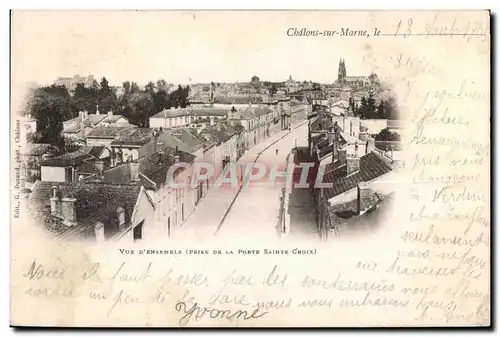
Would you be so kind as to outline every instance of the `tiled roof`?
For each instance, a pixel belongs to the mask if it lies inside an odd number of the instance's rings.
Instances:
[[[97,127],[92,130],[87,136],[87,138],[112,138],[116,139],[120,137],[124,137],[131,134],[135,132],[136,128],[128,126],[122,127],[117,127],[109,126],[111,127],[102,126],[101,127]]]
[[[63,132],[64,133],[75,133],[79,132],[81,128],[80,129],[80,125],[76,125],[74,126],[73,126],[69,128],[64,129]]]
[[[355,218],[359,217],[358,211],[358,207],[357,198],[352,200],[345,203],[333,205],[328,208],[328,212],[330,217],[332,227],[333,226],[338,226],[344,224],[348,219]],[[382,201],[383,195],[376,193],[371,192],[365,196],[360,198],[360,209],[364,211],[370,210]]]
[[[106,116],[106,117],[103,122],[108,123],[113,123],[117,122],[120,118],[126,118],[121,115],[113,115],[109,116]]]
[[[105,148],[104,146],[92,146],[88,153],[89,154],[97,158],[99,158],[99,157]]]
[[[387,195],[383,195],[376,193],[371,196],[371,201],[366,202],[365,206],[372,205],[372,208],[362,215],[360,216],[352,214],[357,210],[357,200],[354,200],[345,204],[333,206],[329,209],[330,218],[332,226],[337,226],[337,229],[341,235],[345,233],[345,231],[360,230],[373,230],[385,223],[385,217],[391,213],[395,200],[394,192]],[[351,212],[351,217],[347,216]]]
[[[200,136],[198,136],[196,130],[192,130],[188,128],[178,128],[174,129],[168,130],[164,133],[171,137],[165,141],[165,145],[168,145],[174,148],[178,145],[180,150],[190,153],[196,152],[198,149],[203,148],[204,144],[207,141]]]
[[[212,126],[203,130],[201,133],[203,135],[210,135],[215,142],[219,144],[227,141],[236,134],[239,133],[237,129],[229,125],[220,125]]]
[[[218,96],[214,97],[214,103],[223,104],[239,104],[262,103],[262,97],[258,96],[253,96],[242,95],[238,96]]]
[[[84,120],[84,124],[85,126],[96,125],[105,119],[108,116],[105,114],[98,114],[100,115],[94,114],[90,114],[87,116],[89,117]]]
[[[163,154],[156,153],[147,155],[138,159],[140,176],[140,182],[132,182],[129,162],[112,168],[104,172],[103,177],[103,181],[115,184],[123,184],[142,185],[146,188],[151,189],[155,189],[166,182],[168,169],[174,164],[174,155],[179,155],[179,162],[190,163],[194,162],[195,156],[185,152],[181,151],[176,152],[175,149],[166,146],[162,146]],[[182,171],[180,170],[175,172],[177,174]]]
[[[169,118],[187,116],[205,116],[226,117],[228,109],[217,107],[187,107],[189,108],[166,109],[150,117],[151,118]]]
[[[98,222],[109,224],[117,223],[117,208],[122,207],[125,211],[125,222],[129,221],[141,190],[141,186],[133,186],[98,183],[77,183],[73,184],[67,183],[43,182],[39,181],[33,188],[30,198],[30,207],[36,219],[43,221],[50,217],[50,199],[53,193],[52,189],[53,185],[58,187],[58,195],[60,198],[69,197],[76,198],[75,206],[77,226],[70,227],[60,233],[64,236],[77,236],[84,233],[87,228]]]
[[[41,164],[41,166],[64,167],[81,165],[84,161],[91,160],[95,159],[95,157],[89,154],[84,150],[79,150],[69,153],[64,154],[60,156],[55,157],[44,160]]]
[[[310,120],[309,124],[311,132],[317,132],[328,131],[332,126],[333,128],[333,123],[331,119],[329,118],[320,117],[316,117],[315,119]]]
[[[325,197],[329,199],[355,188],[359,183],[371,181],[383,175],[392,171],[392,167],[381,157],[377,154],[372,152],[365,155],[360,158],[360,167],[359,172],[346,176],[345,165],[338,167],[336,163],[327,165],[325,172],[324,179],[324,183],[332,183],[333,187],[324,189]]]
[[[155,130],[148,128],[133,128],[131,132],[123,135],[120,135],[119,139],[113,141],[110,145],[143,145],[148,143],[152,140]]]

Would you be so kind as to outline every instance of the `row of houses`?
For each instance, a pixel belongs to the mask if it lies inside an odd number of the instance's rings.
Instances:
[[[141,128],[130,125],[124,117],[111,114],[89,114],[83,112],[77,117],[64,123],[63,133],[66,137],[78,139],[84,145],[76,151],[53,157],[44,155],[37,161],[40,166],[39,178],[30,189],[25,190],[29,208],[35,222],[41,223],[58,238],[66,240],[73,239],[88,239],[96,242],[122,240],[135,241],[147,238],[167,238],[180,228],[231,163],[236,162],[247,149],[279,130],[288,126],[292,119],[308,112],[307,108],[298,109],[295,104],[294,113],[287,109],[288,101],[277,110],[267,105],[252,105],[224,107],[224,116],[219,116],[220,107],[194,107],[170,110],[167,119],[174,122],[168,125],[155,123],[154,119],[165,120],[165,114],[153,118],[150,128]],[[194,180],[201,163],[207,163],[214,167],[214,174],[208,179]],[[193,118],[207,118],[208,122],[202,129],[189,127]],[[169,172],[174,168],[175,174],[169,178]],[[187,182],[179,186],[175,182]]]
[[[305,162],[314,163],[307,177],[307,181],[310,185],[309,195],[313,202],[318,232],[322,238],[339,235],[339,232],[346,228],[355,228],[361,224],[368,226],[375,221],[372,217],[377,217],[383,212],[376,213],[380,207],[387,208],[394,198],[396,176],[401,166],[393,160],[376,149],[373,137],[361,125],[358,118],[345,113],[340,115],[332,114],[327,110],[319,110],[309,115],[308,147],[299,149],[294,154],[296,163]],[[294,175],[296,184],[302,175],[298,166]],[[286,193],[297,193],[292,189]],[[330,186],[322,185],[317,183],[330,184]]]
[[[198,162],[210,163],[220,175],[227,163],[238,160],[238,143],[244,128],[224,125],[214,125],[200,134],[186,128],[158,131],[151,129],[134,128],[135,133],[123,135],[124,129],[113,127],[103,127],[95,129],[87,140],[90,144],[74,152],[41,161],[41,179],[34,184],[29,195],[29,206],[36,221],[43,223],[61,239],[88,238],[98,241],[123,239],[132,241],[160,235],[167,238],[186,220],[216,181],[216,174],[209,179],[196,182],[190,181]],[[178,187],[168,181],[168,169],[180,164],[172,178],[177,182],[189,182]]]

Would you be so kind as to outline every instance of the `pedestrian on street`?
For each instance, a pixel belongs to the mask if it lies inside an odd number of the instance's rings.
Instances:
[[[276,155],[278,155],[278,149],[276,149]]]

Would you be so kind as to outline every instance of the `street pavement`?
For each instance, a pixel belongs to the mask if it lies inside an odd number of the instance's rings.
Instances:
[[[176,241],[203,242],[212,241],[215,235],[218,242],[232,241],[236,238],[243,238],[250,242],[274,241],[277,237],[276,227],[278,220],[280,205],[280,199],[284,185],[284,180],[276,179],[276,183],[269,182],[267,174],[265,178],[242,188],[229,186],[213,187],[175,235]],[[278,172],[284,172],[287,156],[295,146],[307,146],[307,121],[300,121],[292,125],[292,131],[281,131],[273,135],[249,150],[238,160],[238,165],[245,165],[256,160],[267,168],[278,166]]]

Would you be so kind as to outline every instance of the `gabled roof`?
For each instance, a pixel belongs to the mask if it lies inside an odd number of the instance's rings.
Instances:
[[[212,107],[194,107],[171,109],[165,109],[149,118],[161,118],[159,119],[187,116],[197,116],[201,117],[204,116],[225,117],[227,114],[228,108]]]
[[[112,146],[129,145],[143,145],[149,143],[153,138],[155,133],[154,129],[146,128],[133,128],[131,132],[120,135],[118,139],[114,140],[111,144]]]
[[[97,158],[101,157],[100,156],[103,152],[106,147],[104,146],[91,146],[91,149],[87,153]]]
[[[77,166],[88,160],[93,160],[96,158],[91,155],[84,149],[81,149],[76,151],[58,156],[57,157],[49,158],[41,162],[41,166],[62,167]]]
[[[360,182],[368,182],[373,180],[392,171],[392,167],[381,157],[377,153],[372,152],[365,155],[360,158],[360,167],[359,171],[348,176],[346,175],[345,166],[346,165],[338,166],[337,162],[327,165],[324,177],[324,182],[333,184],[332,188],[324,188],[325,197],[329,199],[355,188]]]
[[[87,138],[105,138],[116,139],[120,137],[124,137],[134,133],[136,129],[135,127],[126,126],[122,127],[110,126],[109,127],[105,126],[100,126],[93,129],[87,136]]]
[[[253,104],[260,103],[264,102],[261,96],[236,95],[234,96],[215,96],[214,99],[214,103],[223,104],[248,104],[252,103]]]
[[[164,146],[156,149],[164,152],[161,155],[159,152],[147,155],[138,159],[139,169],[140,174],[138,182],[131,181],[130,163],[125,163],[107,170],[103,174],[103,181],[115,184],[141,185],[148,189],[156,189],[166,182],[168,169],[174,164],[174,157],[175,155],[179,156],[179,162],[188,163],[192,163],[196,157],[183,151],[178,151],[168,146]],[[177,176],[182,170],[175,171]]]
[[[114,115],[114,114],[110,116],[106,116],[106,117],[103,121],[103,122],[108,123],[114,123],[121,119],[123,119],[127,120],[124,116],[120,115]]]
[[[227,141],[232,137],[239,132],[236,128],[232,127],[233,126],[222,124],[224,125],[218,125],[212,126],[203,130],[201,133],[202,136],[208,135],[212,136],[210,138],[218,144],[223,143]]]
[[[75,203],[76,219],[77,225],[69,228],[61,227],[59,233],[65,236],[77,236],[91,226],[97,222],[101,222],[105,224],[117,222],[117,212],[118,207],[125,209],[126,222],[128,222],[132,213],[141,191],[141,186],[134,186],[98,183],[65,183],[47,182],[39,181],[33,188],[30,198],[29,206],[36,220],[44,221],[50,218],[50,199],[52,196],[52,187],[56,186],[58,190],[58,198],[71,197],[76,199]]]
[[[387,195],[383,195],[379,193],[373,193],[367,198],[361,200],[362,204],[362,209],[368,209],[368,211],[361,215],[357,215],[357,200],[353,200],[342,204],[331,206],[328,211],[331,222],[331,226],[336,226],[340,232],[356,230],[373,230],[377,228],[385,218],[392,210],[395,198],[393,192]]]
[[[333,127],[333,123],[331,119],[320,116],[314,118],[309,121],[309,127],[311,132],[320,132],[327,131],[331,128]]]

